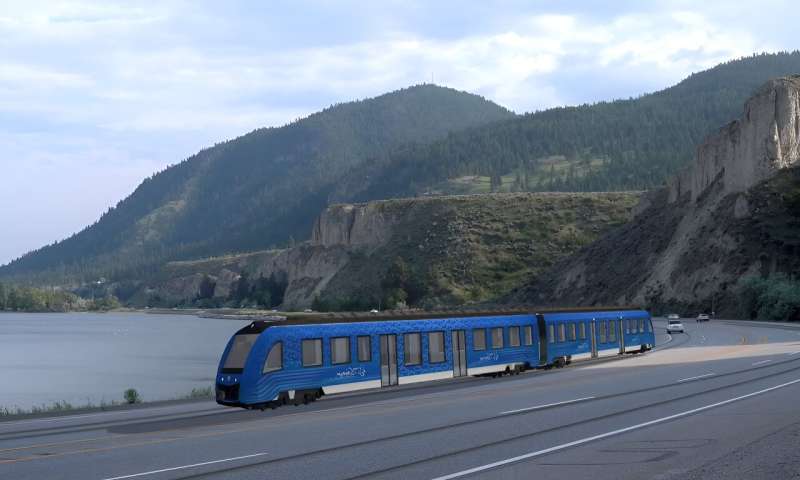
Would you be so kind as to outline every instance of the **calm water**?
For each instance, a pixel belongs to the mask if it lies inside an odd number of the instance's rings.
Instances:
[[[2,313],[0,319],[0,406],[25,408],[65,400],[75,405],[122,399],[125,388],[136,388],[145,401],[173,398],[187,394],[194,388],[204,388],[212,385],[219,358],[230,336],[248,322],[206,319],[182,315],[154,315],[131,313],[99,314],[24,314]]]

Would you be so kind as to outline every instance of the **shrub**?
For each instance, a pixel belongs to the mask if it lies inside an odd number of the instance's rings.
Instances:
[[[782,274],[777,274],[767,278],[755,277],[746,277],[740,280],[737,285],[737,291],[742,315],[748,318],[760,318],[758,319],[785,321],[800,320],[800,281],[793,280]]]
[[[141,398],[137,390],[133,388],[130,388],[124,391],[123,398],[128,404],[132,404],[141,403]]]

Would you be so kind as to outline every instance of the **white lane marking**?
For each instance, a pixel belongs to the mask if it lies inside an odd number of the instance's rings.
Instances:
[[[431,480],[448,480],[465,476],[524,460],[540,456],[557,451],[628,432],[687,416],[765,393],[799,383],[800,379],[795,380],[771,387],[747,394],[664,417],[642,423],[581,439],[499,461],[435,478]]]
[[[713,371],[712,373],[709,373],[692,377],[690,377],[682,379],[676,381],[676,383],[680,383],[692,380],[706,377],[714,375]]]
[[[788,355],[791,356],[795,355],[799,353],[800,353],[800,351],[797,351],[793,352],[789,352]]]
[[[772,361],[771,359],[767,359],[769,360],[765,360],[753,363],[752,366],[755,366],[764,364],[768,363]]]
[[[501,412],[500,415],[504,415],[509,414],[526,411],[531,411],[550,407],[555,406],[568,404],[575,403],[587,400],[594,399],[594,396],[588,396],[590,397],[585,397],[559,402],[541,405],[518,409]]]
[[[266,452],[263,452],[254,454],[235,457],[205,462],[188,465],[157,470],[121,476],[107,478],[102,480],[119,480],[143,476],[152,475],[154,474],[191,468],[208,465],[239,460],[261,456],[269,454]]]

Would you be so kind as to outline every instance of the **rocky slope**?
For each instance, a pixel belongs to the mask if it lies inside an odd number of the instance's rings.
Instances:
[[[639,197],[639,193],[557,194],[526,194],[522,193],[403,199],[331,206],[322,213],[315,223],[311,240],[293,248],[188,262],[172,262],[148,285],[140,299],[158,297],[162,304],[189,302],[196,298],[206,275],[215,283],[214,296],[221,299],[228,297],[240,274],[247,273],[250,278],[276,276],[287,283],[283,308],[307,308],[316,300],[332,308],[356,308],[364,303],[377,305],[399,289],[404,290],[406,302],[434,305],[489,301],[506,294],[522,282],[595,239],[610,228],[625,222]],[[395,278],[393,284],[387,283],[387,272],[400,264],[407,270],[403,278]]]
[[[610,233],[516,292],[510,299],[529,303],[618,304],[636,303],[667,309],[732,311],[735,301],[731,287],[745,275],[765,276],[778,272],[793,274],[800,271],[800,213],[798,202],[800,178],[800,76],[773,80],[764,85],[746,104],[741,118],[727,125],[700,145],[692,167],[670,180],[665,188],[649,193],[637,208],[634,220]]]

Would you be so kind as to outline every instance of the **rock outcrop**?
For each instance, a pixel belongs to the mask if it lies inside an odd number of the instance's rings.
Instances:
[[[745,275],[765,275],[777,271],[797,269],[800,258],[800,226],[794,209],[780,190],[796,188],[800,163],[800,76],[771,80],[746,102],[743,116],[709,137],[698,147],[694,163],[669,181],[664,189],[651,192],[644,197],[631,222],[609,233],[574,256],[560,263],[511,297],[520,302],[594,305],[599,304],[635,304],[701,310],[720,309],[717,301],[728,297],[733,302],[729,288]]]
[[[800,160],[800,75],[772,80],[766,84],[751,98],[746,102],[743,116],[722,128],[719,132],[709,137],[698,147],[695,161],[691,169],[675,177],[670,183],[670,201],[675,203],[683,194],[690,194],[693,203],[716,182],[721,182],[720,195],[743,192],[773,175],[779,170],[798,164]]]
[[[372,248],[385,244],[393,233],[394,228],[400,221],[405,210],[413,206],[415,198],[395,201],[379,201],[357,204],[344,204],[332,205],[322,212],[315,222],[312,233],[311,244],[319,246],[359,246]],[[402,201],[402,205],[397,204]]]

